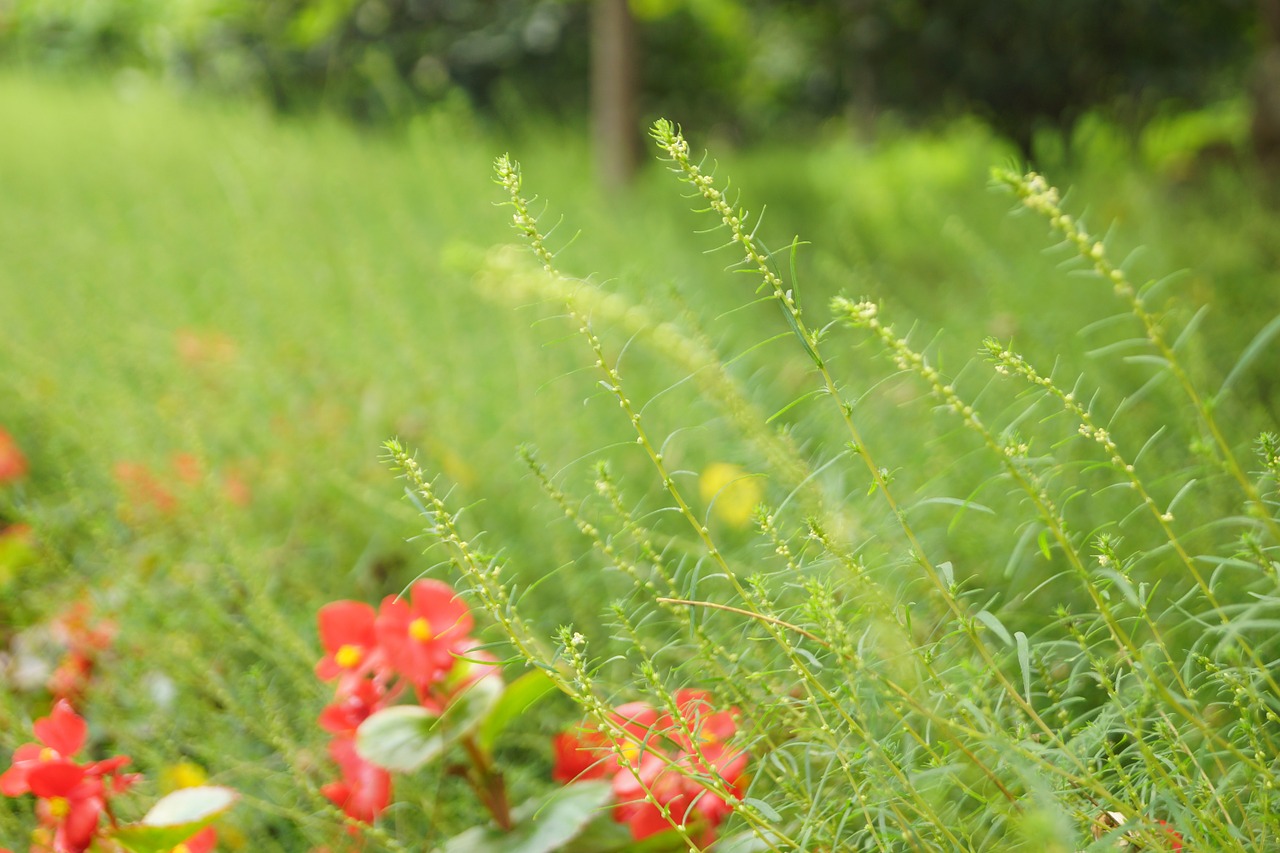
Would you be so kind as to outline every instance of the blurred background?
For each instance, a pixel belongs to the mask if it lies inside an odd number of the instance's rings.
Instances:
[[[513,233],[491,165],[506,150],[519,160],[563,271],[599,284],[601,334],[691,496],[701,471],[720,463],[769,470],[667,350],[641,334],[663,323],[715,350],[773,424],[791,431],[835,498],[871,530],[897,527],[858,475],[830,463],[848,440],[841,422],[812,404],[812,366],[733,264],[644,139],[656,117],[672,119],[762,222],[757,237],[773,249],[808,240],[795,262],[807,319],[821,327],[833,293],[874,299],[966,392],[983,393],[991,372],[976,357],[985,335],[999,336],[1110,416],[1117,441],[1172,472],[1197,471],[1209,456],[1185,402],[1151,362],[1128,306],[1063,266],[1042,220],[1011,216],[1012,197],[989,191],[992,166],[1042,169],[1142,291],[1240,447],[1280,418],[1280,324],[1280,0],[806,0],[0,0],[0,424],[29,460],[29,475],[0,490],[0,749],[15,748],[47,699],[40,678],[17,682],[18,647],[79,598],[122,627],[89,697],[89,711],[150,775],[182,756],[266,804],[236,817],[254,850],[294,852],[343,833],[297,779],[330,779],[315,718],[328,696],[314,677],[316,608],[338,597],[377,601],[425,573],[454,581],[438,552],[423,557],[418,514],[378,455],[390,436],[417,450],[491,550],[510,558],[524,607],[548,633],[561,624],[609,637],[608,599],[629,594],[631,580],[594,558],[515,453],[532,443],[571,500],[596,494],[597,462],[607,461],[641,519],[667,499],[583,348]],[[990,475],[963,433],[852,334],[831,343],[865,420],[864,434],[908,494],[968,497]],[[954,518],[947,503],[927,503],[915,521],[932,548],[1011,597],[1042,588],[1036,549],[999,514]],[[430,806],[403,816],[405,837],[443,838],[472,824],[458,780],[423,780],[398,795]],[[575,711],[532,717],[507,756],[520,798],[546,786],[549,738]],[[1124,515],[1127,497],[1115,490],[1071,504],[1086,531]],[[1211,490],[1188,497],[1178,519],[1190,529],[1239,508]],[[741,522],[723,535],[737,565],[773,558]],[[0,839],[30,823],[28,809],[0,799]],[[1043,613],[1002,612],[1008,628],[1032,631]],[[1171,501],[1193,474],[1157,484]],[[5,550],[4,533],[22,530],[30,544]],[[785,487],[767,480],[767,500],[790,501]]]
[[[259,99],[284,112],[323,107],[369,123],[394,122],[431,104],[457,101],[496,122],[524,122],[534,115],[576,125],[591,117],[601,140],[600,166],[607,181],[623,181],[635,165],[641,129],[660,114],[727,141],[803,139],[816,126],[836,121],[861,134],[888,123],[924,128],[963,114],[976,116],[1014,143],[1023,157],[1059,153],[1084,115],[1101,114],[1135,135],[1158,115],[1238,99],[1252,128],[1247,150],[1270,158],[1280,146],[1280,4],[1272,0],[1074,0],[975,0],[961,4],[927,0],[298,0],[3,0],[0,4],[0,51],[8,62],[46,69],[156,75],[181,88]],[[1202,140],[1210,156],[1236,156],[1244,140],[1222,129]]]

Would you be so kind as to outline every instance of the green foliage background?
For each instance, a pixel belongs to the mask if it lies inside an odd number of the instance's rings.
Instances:
[[[143,79],[67,87],[7,75],[0,82],[0,113],[22,117],[0,140],[0,225],[6,261],[0,267],[0,416],[32,459],[32,478],[4,496],[3,515],[40,531],[41,558],[4,574],[0,618],[8,635],[51,617],[82,591],[123,627],[86,707],[101,750],[128,751],[150,777],[183,755],[248,795],[231,824],[258,849],[295,850],[342,832],[315,788],[330,775],[314,719],[327,693],[311,676],[314,609],[335,597],[375,600],[442,566],[405,541],[421,524],[378,459],[379,442],[394,434],[444,476],[473,531],[500,531],[523,602],[547,630],[568,622],[593,635],[612,631],[601,602],[627,592],[626,580],[582,558],[580,537],[543,502],[514,449],[533,442],[573,491],[588,490],[596,458],[609,458],[625,484],[637,461],[619,450],[632,442],[611,401],[582,372],[588,360],[542,298],[513,288],[512,235],[489,178],[493,152],[519,149],[538,185],[555,190],[546,221],[566,220],[557,235],[567,272],[610,276],[604,286],[660,318],[701,326],[767,411],[781,409],[806,388],[804,358],[779,345],[756,347],[777,328],[773,306],[751,305],[676,196],[661,168],[646,169],[629,197],[601,196],[582,167],[587,154],[577,133],[530,123],[521,136],[501,137],[449,104],[372,136],[328,117],[283,119],[255,106],[190,103]],[[933,135],[897,137],[872,147],[832,133],[802,150],[778,146],[726,153],[718,165],[770,207],[759,235],[776,248],[798,233],[815,244],[799,252],[806,305],[820,306],[840,288],[882,299],[891,314],[918,318],[923,340],[945,325],[934,354],[958,374],[987,334],[1015,339],[1026,354],[1080,373],[1113,405],[1146,381],[1141,365],[1117,371],[1090,354],[1122,342],[1128,331],[1089,323],[1114,311],[1043,257],[1044,224],[1009,216],[1009,199],[986,191],[988,169],[1011,151],[980,124],[960,121]],[[1246,175],[1197,164],[1190,155],[1204,131],[1239,134],[1239,108],[1151,126],[1134,160],[1122,133],[1098,119],[1075,140],[1090,167],[1071,176],[1099,222],[1115,222],[1117,246],[1152,246],[1131,264],[1135,278],[1189,266],[1194,271],[1170,283],[1182,325],[1204,304],[1217,346],[1186,350],[1197,376],[1224,376],[1249,337],[1275,313],[1275,225]],[[893,384],[869,425],[904,486],[960,498],[985,472],[965,454],[966,440],[910,388]],[[722,442],[717,417],[662,355],[637,342],[625,361],[635,394],[663,399],[653,417],[682,433],[680,457],[691,478],[706,460],[750,461],[747,448]],[[215,472],[242,471],[255,496],[247,510],[189,488],[174,518],[139,517],[111,473],[120,460],[142,461],[178,490],[170,458],[194,452]],[[972,514],[958,533],[935,507],[920,519],[930,542],[1013,598],[1040,583],[1010,555],[1009,530]],[[435,843],[476,821],[456,780],[428,775],[401,783],[392,833]],[[546,785],[548,737],[576,714],[554,706],[526,720],[504,747],[517,799]],[[1158,390],[1117,427],[1131,439],[1174,425],[1159,450],[1173,471],[1195,463],[1194,437],[1177,425]],[[1242,376],[1224,414],[1247,437],[1270,421],[1270,356]],[[0,748],[23,743],[37,697],[0,691]],[[194,366],[181,357],[182,334],[225,335],[235,354]],[[784,416],[804,448],[830,446],[830,424],[801,405]],[[1034,631],[1044,612],[1010,606],[1008,626]],[[13,834],[28,818],[17,802],[3,802],[0,825]],[[759,544],[729,534],[737,558],[750,565]],[[1108,519],[1109,500],[1084,506],[1085,518]],[[834,486],[865,502],[865,485],[852,480]],[[1217,511],[1211,490],[1193,517]],[[920,427],[904,441],[904,417]]]
[[[315,608],[338,597],[377,601],[425,573],[451,580],[444,556],[412,537],[422,522],[378,457],[388,436],[417,449],[481,543],[507,562],[523,608],[548,636],[564,623],[613,643],[622,629],[607,604],[636,605],[631,581],[585,552],[582,536],[547,501],[515,449],[535,445],[556,487],[590,507],[602,465],[687,571],[690,559],[630,433],[555,301],[532,284],[490,174],[493,156],[512,150],[525,164],[565,272],[600,284],[599,323],[689,493],[706,463],[763,464],[677,361],[645,334],[670,326],[725,356],[735,379],[816,467],[827,498],[849,510],[845,534],[874,553],[893,524],[861,479],[828,462],[847,439],[811,395],[810,364],[779,330],[776,305],[754,301],[656,163],[625,194],[602,194],[584,166],[588,9],[581,1],[477,0],[11,0],[0,4],[0,114],[9,117],[0,142],[0,416],[31,459],[32,477],[0,495],[0,522],[26,521],[39,533],[36,559],[0,566],[0,640],[10,642],[84,594],[123,627],[86,706],[98,752],[128,751],[151,780],[184,756],[247,795],[226,827],[256,850],[294,851],[342,837],[342,826],[317,789],[333,775],[315,719],[329,692],[312,677]],[[989,169],[1031,150],[1073,194],[1134,282],[1155,282],[1151,304],[1178,339],[1185,366],[1210,390],[1233,378],[1215,404],[1241,446],[1280,416],[1273,346],[1233,373],[1246,346],[1280,311],[1280,233],[1262,176],[1243,158],[1250,107],[1238,93],[1252,55],[1253,7],[1245,3],[1057,3],[791,2],[646,0],[631,4],[643,30],[644,111],[680,119],[764,216],[758,234],[783,267],[796,234],[800,297],[813,318],[841,291],[876,299],[959,385],[1010,418],[1022,403],[985,389],[974,355],[994,335],[1121,416],[1110,428],[1168,475],[1152,486],[1168,502],[1213,458],[1176,396],[1135,353],[1133,328],[1107,294],[1083,285],[1045,244],[1045,223],[1010,215],[1010,198],[988,192]],[[867,344],[844,338],[832,348],[866,397],[865,426],[931,550],[961,568],[971,587],[998,590],[1002,622],[1035,638],[1059,632],[1037,595],[1087,610],[1089,605],[1014,518],[1020,499],[998,487],[969,437],[905,377],[884,370]],[[461,782],[443,774],[401,779],[387,836],[424,850],[478,822]],[[516,801],[547,789],[549,737],[580,713],[563,699],[521,720],[500,749]],[[697,683],[705,666],[655,617],[597,673],[623,700],[634,698],[634,651],[654,647],[674,679]],[[1112,488],[1070,505],[1080,531],[1120,531],[1137,552],[1160,544],[1124,515],[1127,498]],[[1239,508],[1213,475],[1177,511],[1198,542]],[[178,497],[178,511],[162,517],[137,506],[115,472],[120,463],[144,463]],[[0,688],[0,750],[23,743],[43,693]],[[777,555],[745,530],[716,530],[735,566],[768,566]],[[1064,481],[1099,482],[1087,454],[1062,444]],[[26,804],[0,801],[0,842],[27,830]],[[879,569],[907,600],[918,593],[893,553]],[[215,484],[234,474],[251,488],[248,507],[229,504]],[[198,456],[208,477],[184,485],[174,455]],[[1146,569],[1180,587],[1155,550]],[[1103,707],[1098,691],[1079,698],[1082,715]],[[974,495],[993,512],[953,510]],[[770,500],[790,498],[769,480]]]
[[[1061,3],[1045,0],[954,4],[932,0],[823,0],[817,3],[776,0],[631,0],[640,27],[642,108],[646,122],[659,115],[674,116],[692,128],[718,128],[749,138],[778,137],[844,115],[862,119],[888,111],[918,123],[975,111],[1028,153],[1039,130],[1069,131],[1090,109],[1104,108],[1126,127],[1139,127],[1170,104],[1200,106],[1241,88],[1255,52],[1256,5],[1245,0],[1202,0],[1165,5],[1133,0]],[[0,7],[0,43],[12,57],[44,67],[137,67],[198,88],[261,97],[278,107],[294,109],[318,103],[367,119],[401,118],[424,104],[458,97],[509,122],[534,111],[565,118],[585,113],[590,2],[573,0],[9,0]]]

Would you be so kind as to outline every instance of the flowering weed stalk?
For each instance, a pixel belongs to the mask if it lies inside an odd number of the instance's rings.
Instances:
[[[726,359],[710,372],[699,366],[717,357],[701,337],[669,318],[637,325],[646,309],[563,274],[527,199],[519,166],[504,156],[495,165],[516,227],[538,261],[536,273],[490,265],[482,275],[518,278],[521,288],[563,304],[653,479],[648,489],[597,464],[592,498],[577,497],[527,449],[529,470],[592,548],[588,571],[619,570],[630,582],[613,605],[612,656],[593,661],[582,634],[563,628],[558,652],[549,655],[496,566],[483,566],[459,538],[457,519],[430,490],[428,516],[461,557],[486,609],[504,622],[522,655],[545,670],[587,712],[585,725],[556,739],[556,779],[603,779],[636,806],[617,808],[637,839],[672,830],[689,849],[733,849],[739,843],[780,850],[1080,850],[1092,844],[1248,850],[1280,839],[1272,792],[1279,774],[1280,694],[1272,669],[1280,649],[1265,627],[1277,607],[1276,439],[1260,438],[1265,472],[1251,477],[1235,455],[1246,437],[1229,438],[1167,339],[1171,332],[1041,177],[999,174],[1029,208],[1045,215],[1133,313],[1158,358],[1149,363],[1172,376],[1216,454],[1215,497],[1184,526],[1175,510],[1205,471],[1154,469],[1153,436],[1132,452],[1083,378],[1064,388],[1007,345],[984,343],[995,374],[948,374],[923,347],[887,324],[876,301],[836,296],[828,323],[800,304],[793,245],[790,282],[757,236],[761,224],[727,195],[673,124],[660,120],[651,131],[659,149],[771,302],[812,384],[789,403],[754,399]],[[728,463],[685,437],[672,386],[642,402],[634,398],[609,335],[612,328],[653,344],[727,416],[698,426],[723,444],[755,446],[756,454]],[[906,476],[883,461],[934,430],[904,408],[889,432],[875,407],[901,405],[889,395],[911,376],[964,428],[937,441],[961,464],[942,469],[932,482]],[[685,711],[694,671],[735,707],[731,752]],[[948,558],[984,515],[993,516],[990,561],[1008,566],[1004,576]],[[813,409],[807,453],[770,422]],[[1078,462],[1072,435],[1103,451],[1103,465]],[[920,521],[940,505],[957,509],[945,530]],[[1222,500],[1224,482],[1234,483],[1245,516],[1236,517]],[[879,379],[867,348],[886,355],[896,372]],[[841,325],[870,333],[861,347],[836,337]],[[753,516],[758,538],[745,544],[732,532]],[[743,415],[773,408],[775,417],[743,426]],[[1043,417],[1045,400],[1055,400],[1062,415]],[[751,754],[754,775],[742,775],[738,761]],[[634,476],[634,456],[615,460]],[[408,456],[392,446],[403,471]]]

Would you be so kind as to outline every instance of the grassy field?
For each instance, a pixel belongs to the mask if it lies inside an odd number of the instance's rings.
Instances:
[[[676,183],[656,161],[628,194],[602,194],[591,185],[582,133],[534,124],[508,139],[468,115],[444,112],[374,133],[322,118],[279,118],[250,107],[183,101],[145,84],[73,86],[0,76],[0,383],[0,421],[30,458],[30,477],[0,495],[0,516],[38,531],[39,559],[0,568],[0,641],[9,640],[84,595],[121,627],[86,706],[92,727],[153,777],[182,758],[247,794],[224,838],[243,849],[296,851],[341,835],[340,823],[317,792],[325,756],[314,720],[327,695],[310,671],[320,652],[313,621],[317,606],[340,597],[376,601],[426,572],[443,576],[440,558],[413,541],[422,523],[380,457],[380,442],[396,435],[449,487],[470,528],[510,561],[545,631],[566,623],[607,634],[603,604],[629,587],[581,560],[581,538],[545,500],[515,450],[528,443],[576,491],[589,491],[595,462],[610,459],[622,484],[644,467],[616,404],[597,385],[589,354],[556,304],[532,291],[491,164],[505,150],[524,163],[528,189],[543,198],[562,268],[619,295],[597,313],[637,397],[690,481],[711,462],[754,463],[678,361],[642,333],[662,321],[695,329],[725,357],[757,406],[786,426],[816,465],[839,440],[830,414],[813,411],[807,361],[786,337],[775,306],[756,301],[751,280],[731,273]],[[768,208],[760,235],[775,250],[801,236],[799,292],[812,325],[826,326],[827,298],[841,291],[882,301],[886,322],[909,328],[960,386],[982,389],[969,367],[986,335],[1016,342],[1021,351],[1111,410],[1128,400],[1112,430],[1136,443],[1167,427],[1153,453],[1178,472],[1197,460],[1196,432],[1163,385],[1142,393],[1150,365],[1120,360],[1135,333],[1110,295],[1060,268],[1041,220],[1010,216],[1011,196],[989,190],[989,167],[1010,163],[1010,150],[977,125],[960,124],[930,137],[889,133],[874,146],[833,130],[805,150],[730,150],[703,139],[750,209]],[[1122,259],[1135,282],[1187,269],[1165,286],[1173,337],[1208,305],[1199,333],[1179,344],[1188,366],[1213,389],[1280,306],[1277,221],[1244,176],[1190,156],[1170,123],[1151,132],[1138,153],[1121,150],[1101,127],[1054,181],[1076,187],[1068,198]],[[910,493],[966,499],[987,481],[957,428],[852,337],[833,346],[857,394],[876,395],[864,414],[866,433]],[[959,524],[935,505],[920,510],[929,541],[984,583],[1000,583],[1011,603],[1004,616],[1030,631],[1045,614],[1023,594],[1042,585],[1019,568],[1028,545],[996,515]],[[400,788],[391,834],[437,842],[475,821],[456,780],[433,778]],[[1274,419],[1275,354],[1261,353],[1219,403],[1241,447]],[[516,792],[533,792],[548,773],[547,739],[575,714],[566,702],[521,722],[506,751]],[[0,689],[0,751],[22,744],[42,693]],[[882,529],[885,510],[867,508],[867,482],[833,469],[823,475],[826,494],[844,496],[861,531]],[[17,804],[0,801],[0,838],[17,837],[27,818]],[[1102,524],[1112,510],[1104,494],[1082,509],[1085,530]],[[745,531],[725,534],[744,564],[761,552]]]

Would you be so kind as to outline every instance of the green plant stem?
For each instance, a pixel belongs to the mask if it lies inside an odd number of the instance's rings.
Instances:
[[[472,764],[471,776],[474,788],[479,798],[498,826],[504,832],[510,832],[514,826],[504,780],[502,774],[496,768],[491,758],[478,742],[474,734],[468,734],[460,739],[460,743]]]

